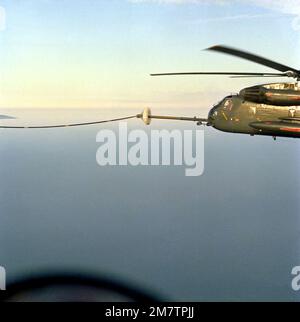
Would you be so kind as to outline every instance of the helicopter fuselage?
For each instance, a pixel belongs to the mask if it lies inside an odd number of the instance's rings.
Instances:
[[[297,84],[287,83],[273,83],[242,89],[239,94],[227,96],[219,103],[213,107],[209,113],[208,120],[208,124],[219,130],[226,132],[250,134],[251,135],[263,135],[289,137],[300,137],[300,91]]]

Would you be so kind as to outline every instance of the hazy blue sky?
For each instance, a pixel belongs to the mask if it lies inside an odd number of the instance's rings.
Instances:
[[[0,0],[0,5],[6,10],[6,25],[0,33],[0,107],[144,107],[148,105],[152,107],[192,107],[207,108],[228,92],[236,92],[242,87],[262,80],[257,79],[245,80],[232,80],[221,77],[150,78],[149,72],[167,71],[214,70],[231,70],[258,71],[267,69],[252,63],[214,53],[201,51],[206,47],[221,43],[245,49],[276,59],[282,62],[299,68],[300,40],[300,4],[299,0],[289,1],[266,0],[234,1],[201,1],[167,0],[163,1],[95,0],[57,1],[43,0]]]

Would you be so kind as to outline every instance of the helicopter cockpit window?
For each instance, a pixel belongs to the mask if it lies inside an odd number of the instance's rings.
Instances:
[[[233,104],[232,100],[231,98],[227,98],[224,103],[224,109],[231,111]]]

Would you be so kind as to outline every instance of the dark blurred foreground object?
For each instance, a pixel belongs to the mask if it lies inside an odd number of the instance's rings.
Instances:
[[[81,274],[54,274],[22,279],[7,286],[7,290],[0,292],[0,301],[9,302],[159,302],[158,298],[140,290],[138,290],[122,283],[105,278],[92,277],[88,277]]]

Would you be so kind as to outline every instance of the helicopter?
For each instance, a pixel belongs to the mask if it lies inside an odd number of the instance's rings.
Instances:
[[[136,118],[142,119],[146,125],[150,124],[152,119],[163,119],[189,121],[197,122],[197,125],[202,125],[211,126],[219,131],[253,135],[261,135],[272,136],[275,141],[277,137],[283,137],[300,138],[300,87],[298,83],[300,79],[300,70],[287,66],[266,58],[238,49],[222,45],[217,45],[205,49],[230,55],[263,65],[277,71],[276,73],[248,72],[183,72],[161,73],[149,74],[153,76],[204,75],[227,75],[233,78],[258,77],[284,77],[296,79],[295,83],[290,82],[268,83],[244,88],[237,94],[228,95],[210,109],[207,118],[152,115],[150,108],[146,108],[142,113],[125,117],[112,119],[81,123],[34,126],[22,126],[0,125],[1,129],[7,128],[18,129],[43,129],[92,125]],[[13,119],[14,117],[4,115],[0,115],[0,119]]]
[[[196,118],[159,116],[151,115],[151,111],[147,109],[141,114],[137,116],[143,119],[146,124],[150,124],[151,119],[155,118],[160,119],[165,119],[195,121],[199,125],[203,125],[211,126],[218,130],[226,132],[248,134],[252,136],[257,135],[263,135],[272,136],[276,141],[276,137],[285,137],[300,138],[300,89],[298,82],[300,79],[300,70],[284,65],[260,56],[241,50],[221,45],[217,45],[206,49],[207,50],[218,52],[230,55],[254,62],[271,68],[278,71],[274,73],[242,72],[191,72],[161,73],[151,74],[151,76],[205,75],[228,75],[233,78],[256,77],[284,77],[297,79],[294,83],[283,82],[279,83],[270,83],[243,88],[238,94],[227,96],[223,99],[210,110],[207,118]]]

